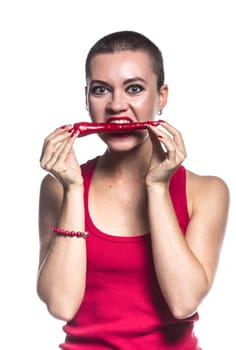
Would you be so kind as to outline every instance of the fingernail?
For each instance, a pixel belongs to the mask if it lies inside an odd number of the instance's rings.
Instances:
[[[158,122],[163,123],[165,123],[165,121],[160,119],[159,121],[158,119]]]
[[[79,130],[74,129],[74,130],[71,135],[71,137],[74,137],[76,134],[76,137],[79,136],[80,132]]]
[[[61,129],[65,129],[66,127],[66,125],[64,125],[59,128]]]
[[[69,133],[75,130],[73,129],[75,128],[70,128],[68,131]]]

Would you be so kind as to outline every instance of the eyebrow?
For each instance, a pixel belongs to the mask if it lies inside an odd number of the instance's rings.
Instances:
[[[91,79],[90,84],[95,84],[108,85],[107,82],[100,80],[92,80]]]
[[[143,79],[139,77],[135,77],[125,80],[125,84],[129,84],[135,82],[140,81],[144,83],[145,83],[147,82]]]
[[[128,79],[124,81],[124,83],[125,85],[139,81],[146,84],[146,81],[143,79],[139,77],[135,77]],[[108,85],[110,84],[102,80],[91,80],[90,84],[95,84]]]

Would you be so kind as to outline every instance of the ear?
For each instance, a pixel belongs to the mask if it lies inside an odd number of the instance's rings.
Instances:
[[[159,93],[159,97],[158,112],[161,112],[163,110],[167,103],[168,95],[168,85],[165,84],[161,86]]]

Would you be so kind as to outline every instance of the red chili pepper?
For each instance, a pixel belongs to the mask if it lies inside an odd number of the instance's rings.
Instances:
[[[95,133],[105,133],[124,132],[128,132],[136,130],[146,129],[148,125],[155,126],[159,125],[161,123],[158,121],[144,121],[146,122],[125,123],[100,123],[84,122],[80,122],[76,123],[73,125],[75,132],[79,130],[80,133],[79,133],[78,137],[80,137]]]

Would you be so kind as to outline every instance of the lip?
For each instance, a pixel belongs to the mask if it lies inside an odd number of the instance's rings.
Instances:
[[[120,121],[124,121],[124,123],[133,123],[133,120],[128,116],[111,116],[107,119],[107,123],[114,123],[115,125],[116,121],[118,125]],[[132,133],[133,132],[128,132],[123,131],[125,132],[115,132],[108,134],[113,138],[125,138],[131,135]]]
[[[107,123],[110,123],[118,121],[118,122],[120,121],[124,121],[128,123],[132,123],[134,121],[128,116],[112,116],[107,119]]]

